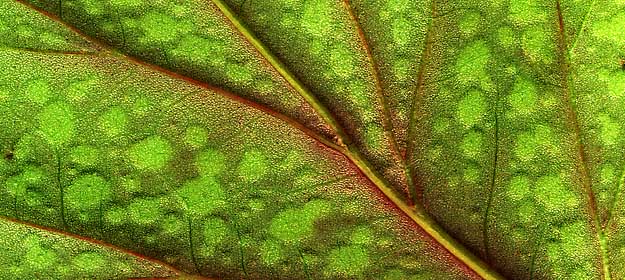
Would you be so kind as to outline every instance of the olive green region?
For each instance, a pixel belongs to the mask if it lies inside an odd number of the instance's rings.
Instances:
[[[222,0],[205,1],[89,0],[25,0],[57,17],[56,21],[19,2],[1,0],[0,31],[0,168],[0,215],[102,241],[156,259],[189,274],[228,279],[478,279],[468,267],[490,270],[476,262],[462,263],[451,254],[462,255],[462,245],[507,279],[625,279],[625,202],[625,144],[623,134],[625,95],[625,2],[608,0],[512,1],[498,0],[438,1]],[[115,274],[108,278],[169,273],[157,262],[132,257],[109,248],[87,249],[86,241],[9,222],[0,222],[5,257],[0,258],[0,278],[90,278]],[[414,200],[461,245],[439,244],[396,211],[371,182],[393,189],[400,200],[408,201],[407,178],[415,180]],[[90,44],[57,21],[62,21],[110,46],[96,46],[111,50],[92,56]],[[334,135],[324,121],[345,129],[349,139]],[[319,142],[319,135],[339,144],[336,152]],[[154,64],[190,78],[170,77]],[[319,134],[312,137],[296,128],[303,126]],[[312,108],[328,108],[323,120]],[[71,251],[57,240],[79,244]],[[270,117],[270,109],[291,119]],[[383,180],[364,177],[380,173]],[[403,212],[411,211],[409,206],[399,205]],[[102,265],[114,268],[100,273]],[[433,236],[444,244],[447,237]]]
[[[368,279],[375,275],[424,275],[441,278],[464,279],[470,275],[454,262],[450,255],[408,224],[405,217],[396,215],[379,203],[381,199],[345,158],[288,124],[218,93],[192,85],[114,56],[110,57],[61,56],[0,50],[0,63],[3,69],[12,68],[12,77],[2,76],[2,83],[18,90],[0,101],[1,114],[20,114],[14,121],[1,120],[0,139],[0,215],[35,225],[40,225],[100,241],[159,260],[189,274],[227,279],[280,277],[286,279]],[[67,250],[56,235],[44,230],[36,238],[14,232],[21,227],[10,224],[1,243],[8,248],[0,264],[2,276],[13,278],[41,277],[66,279],[97,278],[152,277],[160,276],[140,274],[162,265],[149,260],[135,260],[148,263],[139,270],[124,257],[79,249]]]
[[[401,151],[395,149],[392,145],[395,132],[391,131],[393,116],[384,114],[384,107],[395,108],[397,100],[390,101],[386,93],[378,91],[379,78],[376,72],[378,61],[367,53],[365,42],[359,36],[360,26],[350,14],[346,2],[325,0],[305,1],[280,0],[276,1],[256,1],[224,0],[259,39],[284,62],[286,66],[332,113],[344,127],[351,139],[381,175],[391,184],[392,188],[402,195],[402,199],[408,200],[407,193],[407,184],[404,172],[405,168],[397,161]],[[411,34],[408,30],[402,35],[406,43],[410,38]]]
[[[11,0],[2,0],[0,3],[0,9],[2,12],[0,15],[0,48],[4,48],[21,49],[35,51],[68,52],[93,52],[94,50],[91,44],[82,39],[81,37],[65,28],[60,24],[51,20],[45,16],[28,8],[23,5]]]
[[[162,1],[153,2],[142,0],[133,1],[65,0],[60,2],[56,0],[34,0],[29,2],[59,16],[88,35],[96,37],[120,51],[195,79],[228,89],[236,94],[269,107],[295,119],[313,130],[331,138],[333,134],[324,122],[292,87],[282,78],[209,1],[189,1],[177,3]]]
[[[623,277],[619,253],[623,240],[615,225],[604,235],[598,225],[607,225],[622,212],[620,193],[623,185],[622,138],[622,98],[625,85],[619,84],[622,72],[617,61],[623,54],[623,42],[612,38],[618,33],[615,18],[622,13],[623,5],[607,1],[589,1],[588,5],[572,1],[561,1],[562,31],[556,1],[466,1],[437,5],[437,11],[450,13],[433,21],[433,30],[443,30],[432,37],[432,52],[437,60],[428,67],[423,98],[417,102],[422,122],[416,123],[415,157],[412,161],[423,181],[425,207],[454,236],[505,276],[514,279],[540,278],[545,279],[619,279]]]
[[[34,277],[49,279],[120,279],[150,277],[163,277],[174,276],[175,272],[160,264],[152,263],[121,251],[105,246],[59,233],[49,231],[9,221],[2,219],[0,223],[0,247],[2,251],[0,259],[0,278],[5,279],[29,279]]]

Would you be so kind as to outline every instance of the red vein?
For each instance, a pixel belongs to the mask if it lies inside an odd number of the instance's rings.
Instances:
[[[437,11],[435,1],[432,0],[431,5],[431,10],[432,18],[427,30],[420,63],[417,78],[417,82],[410,117],[409,115],[408,130],[408,138],[410,139],[416,132],[416,126],[418,99],[420,95],[424,95],[425,85],[425,72],[431,58],[432,52],[432,46],[435,35],[433,31],[435,18],[437,18]],[[415,184],[415,197],[416,199],[415,204],[420,203],[423,205],[425,204],[423,194],[423,187]],[[409,140],[407,144],[406,159],[409,160],[412,158],[412,154],[415,148],[415,140]],[[412,177],[416,176],[416,172],[413,165],[409,165],[408,168]],[[414,183],[417,180],[411,179]]]
[[[129,255],[141,260],[149,262],[162,267],[170,271],[178,276],[183,276],[190,277],[186,273],[168,264],[163,262],[127,249],[122,248],[102,241],[78,235],[69,232],[27,222],[4,216],[0,216],[0,220],[2,220],[13,223],[55,234],[89,243],[95,245],[103,247],[107,249],[121,253],[125,255]],[[199,277],[195,279],[203,279],[208,280],[209,278]]]
[[[607,257],[607,248],[605,248],[603,240],[604,236],[603,230],[597,212],[597,207],[595,195],[592,186],[591,180],[588,169],[588,162],[581,136],[581,131],[576,111],[573,102],[571,94],[571,88],[569,82],[569,62],[567,58],[567,43],[565,26],[560,1],[556,0],[556,8],[558,20],[558,33],[559,61],[561,73],[561,87],[566,110],[567,118],[569,122],[573,127],[574,135],[574,140],[577,147],[577,151],[578,163],[577,168],[580,175],[583,187],[588,197],[588,210],[596,232],[596,236],[601,252],[602,278],[608,280],[611,278]]]
[[[391,120],[391,116],[382,86],[379,69],[365,34],[355,13],[350,0],[343,0],[343,3],[347,10],[351,20],[357,32],[362,45],[370,62],[371,70],[373,74],[374,83],[376,88],[376,93],[382,110],[383,116],[382,115],[384,132],[389,140],[392,152],[400,163],[406,175],[406,181],[408,188],[409,198],[411,202],[416,203],[416,188],[414,185],[412,176],[406,162],[406,158],[401,153],[395,136],[393,124]]]

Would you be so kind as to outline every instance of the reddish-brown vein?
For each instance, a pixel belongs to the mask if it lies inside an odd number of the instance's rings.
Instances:
[[[372,73],[376,90],[376,94],[380,104],[383,115],[382,118],[384,131],[389,142],[392,152],[400,163],[405,172],[406,182],[408,187],[409,199],[412,203],[416,203],[416,188],[414,185],[412,176],[406,162],[406,158],[401,154],[397,140],[395,136],[393,124],[391,120],[391,115],[381,82],[379,69],[366,36],[355,13],[350,0],[343,0],[343,3],[356,30],[364,50],[370,63]]]
[[[170,265],[163,262],[127,249],[122,248],[102,241],[74,234],[69,232],[27,222],[4,216],[0,216],[0,219],[5,221],[17,224],[56,234],[69,238],[75,239],[105,248],[109,250],[115,251],[123,254],[132,256],[138,259],[152,263],[165,268],[166,269],[179,276],[184,276],[189,277],[190,275]],[[201,277],[197,277],[193,279],[202,279],[209,280],[209,278]]]
[[[409,116],[408,127],[408,139],[406,153],[406,158],[408,161],[412,159],[416,140],[412,139],[416,132],[416,125],[418,101],[421,95],[424,95],[425,87],[425,73],[432,55],[432,46],[434,42],[434,20],[438,17],[435,1],[432,0],[431,5],[431,10],[432,18],[425,35],[425,40],[418,72],[417,75],[417,80],[415,90],[415,94],[413,98],[411,113]],[[415,188],[415,204],[425,205],[422,186],[414,184]],[[416,176],[417,172],[413,170],[414,166],[412,165],[408,165],[409,174],[412,177]],[[414,177],[411,181],[415,182],[417,181]]]
[[[607,258],[607,252],[603,240],[604,233],[597,212],[597,207],[595,195],[592,186],[591,180],[588,169],[588,161],[582,141],[581,131],[577,115],[571,95],[571,88],[569,82],[569,63],[567,53],[567,43],[565,26],[560,1],[556,0],[556,8],[558,20],[558,43],[559,53],[558,60],[560,67],[561,77],[560,81],[566,110],[566,114],[567,120],[573,128],[573,134],[574,140],[577,150],[577,157],[578,161],[577,168],[580,176],[582,186],[588,197],[588,210],[595,229],[597,241],[599,244],[601,257],[600,259],[602,266],[602,278],[608,280],[611,278]]]

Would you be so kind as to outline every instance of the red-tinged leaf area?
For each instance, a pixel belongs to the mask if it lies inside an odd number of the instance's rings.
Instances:
[[[178,273],[166,266],[153,261],[149,261],[120,250],[92,240],[87,240],[73,236],[69,236],[65,233],[54,231],[48,228],[35,227],[2,218],[0,222],[0,246],[3,252],[0,261],[0,278],[5,279],[127,279],[133,277],[150,278],[167,278],[176,276]]]
[[[95,239],[166,262],[188,273],[215,277],[263,279],[272,274],[278,279],[363,277],[371,273],[396,277],[434,277],[441,274],[458,277],[471,275],[446,252],[385,201],[345,158],[282,120],[211,90],[192,85],[113,55],[54,55],[4,50],[0,59],[12,75],[2,75],[3,90],[15,92],[3,101],[2,114],[11,117],[3,119],[2,143],[5,155],[1,162],[3,187],[0,207],[2,215],[34,224],[50,227]],[[36,103],[29,86],[32,80],[44,85],[52,94]],[[5,243],[7,251],[20,250]],[[50,277],[57,277],[54,273],[40,272]]]
[[[414,0],[0,0],[0,279],[545,279],[602,280],[625,279],[624,127],[625,112],[625,3],[621,0]]]

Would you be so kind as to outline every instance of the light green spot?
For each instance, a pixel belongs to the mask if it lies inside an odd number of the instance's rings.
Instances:
[[[27,88],[27,96],[29,100],[39,105],[44,105],[48,101],[52,94],[50,88],[49,84],[46,80],[40,79],[35,80],[28,81]]]
[[[65,192],[65,200],[68,208],[79,212],[86,211],[92,211],[98,209],[111,198],[111,189],[109,183],[102,177],[95,175],[85,175],[74,181],[71,186],[68,187]]]
[[[203,229],[204,237],[204,245],[209,248],[210,251],[214,250],[214,248],[224,241],[230,233],[230,231],[224,220],[220,218],[208,218],[204,223],[204,231]]]
[[[70,141],[75,132],[75,123],[73,111],[69,105],[65,103],[59,102],[48,106],[38,115],[39,123],[39,130],[47,141],[53,146],[57,148]]]
[[[483,150],[484,145],[483,141],[483,137],[482,133],[475,131],[470,131],[464,138],[461,146],[463,153],[467,158],[476,160],[479,156]]]
[[[542,6],[537,4],[536,1],[530,0],[516,0],[514,1],[510,1],[509,6],[509,17],[512,22],[520,26],[524,26],[540,22],[544,22],[547,20],[545,10]]]
[[[509,102],[513,109],[517,112],[525,115],[533,112],[537,101],[537,92],[536,88],[533,83],[526,79],[522,78],[522,79],[517,80],[511,93],[508,98]]]
[[[173,151],[169,142],[160,136],[150,136],[131,147],[129,151],[129,155],[132,162],[138,169],[146,171],[156,171],[166,166],[173,156]]]
[[[564,212],[577,208],[580,203],[579,199],[573,191],[567,188],[559,176],[551,175],[539,177],[534,186],[534,191],[535,199],[548,211],[553,213]]]
[[[340,247],[331,251],[328,257],[328,263],[327,270],[333,274],[337,274],[343,276],[357,276],[362,274],[370,263],[368,253],[360,246],[349,246],[347,247]]]
[[[551,63],[555,58],[555,49],[556,44],[552,36],[553,32],[542,27],[532,27],[528,29],[523,33],[521,41],[524,54],[533,62],[542,63]]]
[[[458,74],[458,80],[465,86],[473,84],[479,85],[484,89],[490,89],[491,83],[489,76],[485,70],[491,55],[491,52],[485,41],[481,40],[472,43],[464,48],[460,53],[456,62],[455,69]]]
[[[36,236],[33,235],[26,237],[21,246],[26,249],[26,253],[22,260],[23,264],[31,270],[39,271],[48,269],[52,267],[58,263],[59,259],[57,255],[53,250],[45,248],[40,243],[40,239]]]
[[[358,227],[351,235],[350,240],[352,244],[361,245],[368,245],[372,243],[374,239],[371,229],[367,227]]]
[[[237,83],[242,83],[244,84],[249,83],[254,80],[254,76],[253,72],[249,68],[244,65],[236,64],[227,64],[225,67],[226,73],[229,78],[233,81]]]
[[[355,64],[354,54],[350,52],[351,48],[347,45],[340,43],[333,47],[329,52],[329,63],[334,75],[343,78],[349,78],[354,74]]]
[[[402,17],[397,17],[393,22],[391,26],[391,32],[394,42],[399,46],[403,46],[407,44],[411,41],[411,36],[414,31],[414,29],[411,24],[406,18]]]
[[[97,275],[93,275],[107,266],[107,261],[105,257],[99,254],[91,252],[85,252],[75,257],[72,262],[74,266],[78,268],[81,272],[89,274],[94,277]]]
[[[536,154],[539,144],[537,140],[532,133],[528,132],[523,132],[518,136],[516,141],[516,145],[514,149],[515,156],[521,160],[521,161],[526,162],[531,160],[535,158]]]
[[[365,134],[365,138],[367,145],[373,149],[379,149],[384,139],[384,131],[380,124],[374,123],[369,123],[366,127]]]
[[[106,221],[110,224],[114,226],[116,226],[124,224],[126,220],[128,214],[126,213],[124,209],[120,208],[112,208],[106,212],[105,217]]]
[[[608,114],[602,113],[597,116],[600,126],[600,132],[599,136],[603,144],[607,146],[612,146],[616,144],[620,138],[621,126],[618,122],[615,122]]]
[[[534,218],[536,210],[536,206],[533,201],[525,201],[520,204],[520,205],[517,211],[517,215],[522,223],[526,225],[531,225],[536,224],[536,222]]]
[[[209,214],[216,209],[226,205],[225,199],[226,199],[224,191],[216,181],[208,176],[186,182],[183,187],[176,192],[182,198],[185,203],[187,214],[191,216],[201,216]]]
[[[128,212],[127,212],[132,220],[133,221],[141,225],[146,225],[153,224],[163,216],[161,203],[156,199],[135,199],[127,208]]]
[[[96,148],[91,146],[87,146],[81,145],[83,146],[78,146],[73,148],[70,153],[70,160],[77,165],[83,168],[91,167],[96,165],[99,160],[99,150]]]
[[[411,62],[407,59],[403,59],[397,58],[399,59],[393,59],[392,63],[393,63],[392,69],[395,77],[398,80],[404,81],[410,78],[410,74],[412,70]]]
[[[464,15],[460,21],[459,26],[460,31],[465,35],[468,36],[474,35],[474,34],[477,30],[482,19],[481,18],[480,13],[476,12],[471,12],[464,14]]]
[[[622,23],[625,22],[625,12],[621,12],[605,20],[596,22],[593,26],[592,33],[595,36],[602,39],[610,41],[617,45],[622,46],[623,42],[622,38],[625,38],[625,30]]]
[[[473,164],[469,164],[464,170],[463,175],[463,179],[468,182],[471,183],[476,183],[480,180],[481,176],[481,172],[479,168]]]
[[[168,15],[161,13],[154,12],[150,12],[141,19],[140,24],[144,32],[145,38],[146,43],[154,42],[159,43],[171,42],[177,38],[180,31],[180,23]]]
[[[143,0],[110,0],[111,5],[112,5],[119,8],[136,8],[144,4]]]
[[[500,44],[505,48],[511,48],[516,44],[516,40],[514,32],[510,27],[502,27],[497,30],[497,38]]]
[[[128,123],[128,117],[121,107],[113,107],[104,114],[99,118],[100,128],[105,132],[108,137],[114,137],[119,135],[124,132]]]
[[[250,150],[246,151],[242,160],[239,165],[238,170],[239,176],[241,176],[245,182],[253,182],[258,180],[265,175],[269,168],[269,163],[264,153],[259,150]]]
[[[225,169],[226,161],[225,157],[220,151],[213,149],[208,149],[198,154],[196,161],[196,166],[200,175],[205,176],[214,176],[220,173]]]
[[[204,127],[196,126],[192,126],[187,128],[185,132],[184,139],[185,143],[193,148],[200,148],[205,145],[208,139],[208,131]]]
[[[525,176],[516,176],[511,179],[508,187],[507,192],[508,197],[512,200],[517,201],[529,197],[531,193],[530,188],[531,183],[529,179]]]
[[[331,35],[335,23],[332,16],[333,12],[331,8],[330,3],[325,1],[306,1],[304,9],[302,13],[301,19],[303,30],[315,37],[321,38]]]
[[[270,233],[276,238],[285,242],[296,242],[312,234],[314,221],[320,217],[327,214],[330,209],[330,204],[322,200],[314,200],[309,202],[301,209],[287,209],[278,214],[272,221],[270,227]]]
[[[457,112],[457,117],[461,124],[466,128],[470,128],[481,123],[487,108],[487,104],[485,99],[482,93],[474,90],[467,93],[461,101],[459,102]]]
[[[270,266],[274,265],[280,262],[284,259],[284,250],[281,244],[271,239],[263,241],[263,242],[260,248],[261,259],[265,265]]]
[[[210,40],[196,36],[185,36],[180,41],[178,45],[171,52],[172,56],[182,60],[189,60],[200,65],[206,64],[218,67],[225,67],[226,63],[226,51],[225,43],[215,38]]]

